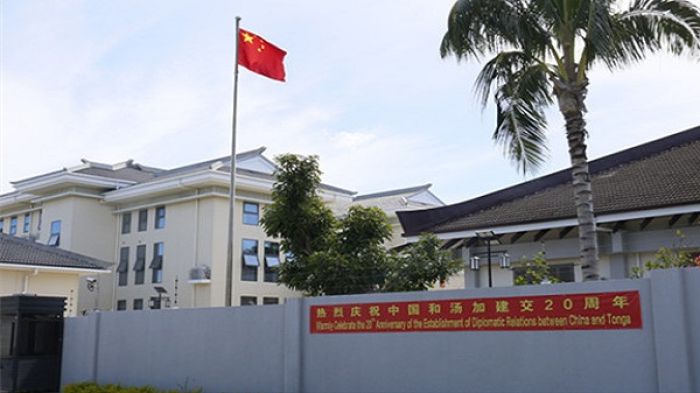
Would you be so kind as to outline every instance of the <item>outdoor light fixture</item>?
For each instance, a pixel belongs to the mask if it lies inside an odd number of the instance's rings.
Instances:
[[[474,256],[470,258],[470,266],[471,270],[475,270],[473,271],[479,270],[480,266],[480,259],[478,256]]]
[[[497,239],[501,236],[496,234],[492,231],[482,231],[480,232],[475,232],[476,237],[484,243],[486,244],[487,248],[486,256],[488,260],[488,275],[489,287],[493,287],[492,266],[492,259],[491,244],[501,244]],[[499,251],[499,264],[501,268],[507,269],[511,267],[511,260],[508,253]],[[470,258],[470,266],[471,270],[479,270],[480,266],[480,259],[477,255]]]
[[[511,266],[511,261],[510,257],[508,253],[505,253],[501,255],[500,260],[500,267],[506,269],[510,268]]]

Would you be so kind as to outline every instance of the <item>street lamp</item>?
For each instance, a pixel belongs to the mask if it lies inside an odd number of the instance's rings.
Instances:
[[[491,242],[495,237],[495,233],[492,231],[485,231],[483,232],[476,232],[477,237],[487,243],[488,272],[489,287],[492,288],[492,278],[491,255]]]

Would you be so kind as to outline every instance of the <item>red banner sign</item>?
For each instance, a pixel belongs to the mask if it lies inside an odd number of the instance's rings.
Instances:
[[[638,329],[642,327],[639,291],[509,297],[497,298],[460,299],[349,304],[318,305],[310,307],[310,330],[311,334],[336,333],[360,333],[440,331],[524,331],[549,330]]]

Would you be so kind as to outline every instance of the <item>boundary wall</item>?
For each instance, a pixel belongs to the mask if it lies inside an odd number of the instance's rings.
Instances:
[[[179,389],[200,387],[206,392],[613,392],[700,392],[700,268],[655,270],[648,279],[606,281],[502,288],[343,296],[291,299],[284,305],[224,308],[105,312],[65,320],[62,384],[89,381]],[[420,301],[611,292],[639,291],[642,329],[600,330],[491,331],[446,331],[428,332],[311,334],[311,306],[364,303]]]

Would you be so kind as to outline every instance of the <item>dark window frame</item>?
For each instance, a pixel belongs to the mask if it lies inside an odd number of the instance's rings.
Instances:
[[[264,271],[264,282],[270,282],[275,283],[279,281],[278,276],[278,267],[281,262],[280,257],[280,244],[276,242],[268,241],[264,241],[264,264],[265,262]]]
[[[276,297],[263,297],[263,305],[273,305],[280,304],[280,299]]]
[[[119,299],[121,300],[117,300],[117,304],[116,309],[118,311],[126,311],[127,309],[127,301],[123,299]]]
[[[124,286],[128,285],[129,256],[129,251],[130,251],[129,247],[121,247],[120,250],[119,260],[119,264],[117,268],[118,276],[118,286]]]
[[[159,206],[155,208],[155,212],[154,229],[161,229],[165,228],[166,220],[166,215],[165,206]]]
[[[135,299],[133,299],[133,304],[132,306],[133,310],[143,310],[143,299],[139,298]]]
[[[134,285],[140,285],[144,284],[145,278],[145,269],[146,249],[146,245],[138,245],[136,249],[136,258],[134,266],[135,276]]]
[[[240,299],[240,305],[243,306],[252,306],[257,305],[257,297],[255,296],[241,296]]]
[[[242,244],[242,261],[241,280],[254,282],[258,281],[259,260],[258,255],[258,250],[259,244],[258,240],[252,239],[242,239],[241,246]],[[249,245],[245,246],[247,242]]]
[[[140,209],[138,212],[138,232],[142,232],[147,230],[148,214],[148,209]]]
[[[25,213],[24,217],[23,226],[23,233],[29,233],[31,229],[31,213]]]
[[[61,220],[55,220],[51,222],[50,227],[50,236],[47,244],[50,246],[54,246],[56,247],[60,245],[60,237],[62,224]]]
[[[242,220],[243,224],[248,225],[257,226],[259,225],[260,207],[258,203],[250,202],[243,202],[243,215]],[[249,207],[255,209],[248,209]]]
[[[126,212],[122,214],[122,219],[121,234],[127,234],[131,233],[132,219],[132,212]]]
[[[17,228],[18,220],[17,216],[13,216],[9,218],[11,219],[10,220],[9,235],[16,235],[17,233]]]
[[[152,271],[152,279],[151,283],[162,283],[163,277],[163,270],[162,268],[163,264],[164,246],[163,242],[156,242],[153,246],[153,258],[149,267]]]

